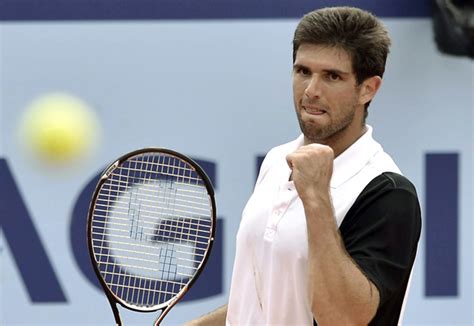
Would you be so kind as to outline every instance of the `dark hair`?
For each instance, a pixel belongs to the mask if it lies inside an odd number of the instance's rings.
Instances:
[[[352,67],[356,77],[357,83],[360,84],[366,79],[373,76],[378,76],[383,77],[386,61],[391,43],[388,33],[385,27],[375,16],[368,12],[357,8],[347,7],[334,7],[330,8],[325,8],[313,11],[307,14],[302,18],[297,27],[294,35],[293,44],[293,63],[295,60],[297,51],[301,44],[307,43],[342,48],[350,55],[352,62]]]

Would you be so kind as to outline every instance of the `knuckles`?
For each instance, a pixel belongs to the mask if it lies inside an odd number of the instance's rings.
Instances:
[[[334,159],[334,153],[331,147],[325,145],[317,144],[311,144],[302,146],[294,152],[287,155],[286,159],[291,169],[295,167],[302,167],[308,165],[326,166],[330,166]]]
[[[330,146],[319,144],[310,144],[302,147],[307,147],[307,151],[308,151],[315,154],[322,155],[333,156],[334,154],[332,149]]]
[[[331,147],[325,145],[317,144],[310,144],[301,147],[296,151],[288,156],[289,158],[294,159],[299,159],[297,158],[306,159],[334,159],[334,153]]]

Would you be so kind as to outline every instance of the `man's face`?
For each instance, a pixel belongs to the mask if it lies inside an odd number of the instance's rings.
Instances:
[[[305,144],[317,142],[329,145],[344,138],[360,136],[360,131],[363,125],[364,106],[361,102],[360,89],[357,85],[355,76],[353,72],[351,59],[348,53],[343,49],[310,44],[302,44],[297,51],[293,69],[293,93],[295,107],[300,127],[305,137]]]

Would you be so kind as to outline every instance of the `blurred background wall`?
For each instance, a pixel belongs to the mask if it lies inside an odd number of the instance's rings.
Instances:
[[[423,211],[423,231],[405,315],[405,325],[473,325],[473,205],[473,60],[466,56],[439,52],[435,39],[432,18],[432,4],[429,0],[407,1],[230,1],[150,1],[62,0],[24,1],[0,0],[0,246],[0,325],[93,325],[112,324],[113,317],[104,295],[97,287],[88,260],[85,233],[88,203],[98,175],[106,165],[125,152],[148,146],[165,147],[180,151],[200,161],[210,175],[216,188],[219,222],[217,245],[205,272],[185,301],[177,305],[164,320],[166,324],[181,324],[227,302],[235,247],[234,242],[243,206],[252,191],[259,160],[272,146],[297,138],[299,132],[292,103],[291,82],[291,40],[299,17],[309,10],[329,5],[351,5],[370,10],[382,18],[390,33],[393,41],[382,88],[370,107],[368,123],[374,127],[374,134],[417,187]],[[71,95],[89,107],[97,122],[95,144],[87,153],[65,162],[43,160],[24,148],[25,113],[35,99],[58,93]],[[148,324],[154,316],[122,312],[128,324]],[[69,130],[82,122],[74,119]]]

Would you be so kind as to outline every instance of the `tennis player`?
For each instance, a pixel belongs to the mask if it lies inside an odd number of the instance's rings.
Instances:
[[[420,208],[415,188],[374,138],[372,127],[365,123],[369,104],[380,88],[391,41],[386,29],[378,19],[368,12],[356,8],[336,7],[313,11],[304,16],[297,26],[293,41],[293,86],[294,104],[302,135],[295,140],[270,150],[263,161],[254,191],[245,207],[237,237],[236,254],[228,305],[189,324],[194,325],[396,325],[400,322],[421,228]]]

